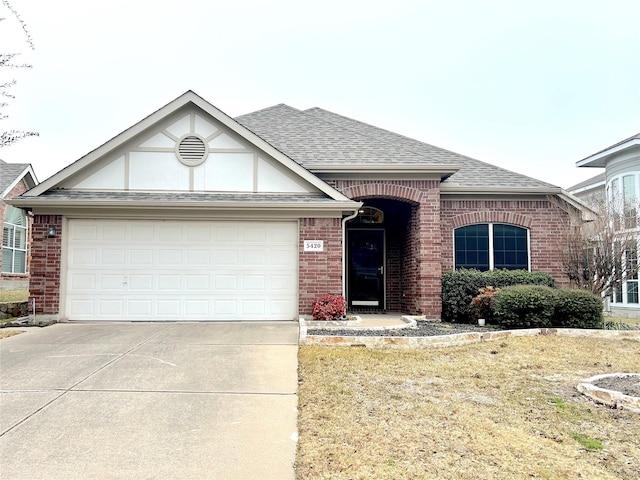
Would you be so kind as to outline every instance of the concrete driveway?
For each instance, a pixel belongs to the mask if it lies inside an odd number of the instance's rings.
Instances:
[[[297,322],[229,323],[78,323],[58,324],[0,340],[0,479],[83,479],[293,479],[296,442],[297,370]]]

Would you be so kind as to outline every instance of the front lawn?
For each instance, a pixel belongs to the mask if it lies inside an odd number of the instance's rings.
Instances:
[[[516,338],[457,347],[419,350],[378,350],[353,347],[301,347],[299,357],[299,440],[296,470],[298,479],[518,479],[522,478],[565,479],[581,478],[614,479],[636,479],[640,462],[640,415],[596,405],[574,389],[579,380],[599,373],[640,372],[640,342],[632,340],[610,340],[546,336]]]

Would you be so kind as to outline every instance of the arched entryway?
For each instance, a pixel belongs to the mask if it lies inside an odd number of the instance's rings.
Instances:
[[[415,269],[416,263],[411,232],[417,205],[412,203],[389,199],[370,198],[361,199],[364,203],[358,216],[347,223],[346,240],[346,260],[347,302],[349,310],[358,312],[371,311],[403,311],[408,312],[414,309],[411,298],[414,288],[408,280],[416,276],[409,274],[411,269]]]

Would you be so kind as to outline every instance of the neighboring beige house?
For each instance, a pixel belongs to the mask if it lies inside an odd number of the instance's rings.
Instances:
[[[606,169],[601,173],[566,190],[570,193],[595,207],[607,205],[620,209],[624,214],[624,220],[621,225],[627,232],[636,233],[638,240],[635,251],[626,252],[629,261],[637,262],[640,244],[640,223],[638,207],[640,203],[640,133],[623,140],[576,163],[577,167],[602,168]],[[640,318],[640,299],[637,273],[633,278],[625,281],[621,289],[616,290],[610,299],[610,303],[608,307],[613,314]]]
[[[30,164],[13,164],[0,160],[0,220],[3,226],[2,247],[0,251],[0,290],[28,289],[29,279],[29,262],[28,257],[30,232],[29,231],[29,218],[24,210],[8,205],[4,201],[19,196],[38,184],[37,180]]]

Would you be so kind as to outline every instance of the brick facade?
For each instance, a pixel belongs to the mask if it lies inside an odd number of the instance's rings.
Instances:
[[[330,294],[342,295],[342,231],[341,220],[336,218],[302,218],[299,223],[299,310],[301,314],[310,314],[316,299],[321,295],[329,293]],[[324,248],[322,252],[303,252],[303,240],[323,240]]]
[[[551,273],[561,286],[565,284],[558,241],[566,224],[566,214],[546,200],[456,200],[440,199],[439,181],[406,181],[402,182],[352,181],[334,181],[335,188],[363,202],[386,199],[396,203],[398,212],[402,213],[402,228],[387,231],[386,310],[421,315],[436,319],[441,316],[441,272],[453,269],[453,230],[457,227],[475,223],[494,222],[513,224],[527,228],[530,232],[531,270]],[[343,278],[342,254],[343,250],[342,223],[340,218],[301,218],[299,224],[299,314],[310,315],[315,298],[327,293],[342,294]],[[32,231],[35,239],[32,249],[30,294],[34,300],[37,314],[59,315],[60,298],[62,217],[53,215],[35,215]],[[324,244],[323,252],[303,252],[303,240],[322,240]],[[56,237],[47,237],[47,231],[52,225],[57,227]]]
[[[548,273],[554,277],[559,285],[568,286],[568,279],[563,272],[561,255],[560,242],[567,224],[567,214],[558,208],[548,200],[452,200],[442,199],[441,204],[441,232],[443,245],[442,266],[443,271],[452,270],[454,266],[453,241],[453,232],[455,228],[476,223],[504,223],[511,224],[529,229],[530,237],[531,270]]]
[[[27,288],[30,269],[30,253],[32,240],[31,231],[32,218],[28,216],[27,219],[27,233],[27,258],[26,273],[24,274],[4,273],[0,272],[0,289],[10,290]],[[8,199],[14,198],[26,192],[28,188],[23,179],[4,197]],[[6,204],[2,201],[0,201],[0,224],[4,222],[5,216]],[[0,249],[0,265],[2,260],[2,249]]]
[[[61,254],[62,244],[61,240],[62,230],[62,217],[58,215],[35,215],[32,229],[34,241],[32,247],[31,256],[32,254],[30,288],[30,301],[35,303],[35,315],[50,315],[57,316],[59,311],[61,272]],[[56,235],[50,238],[47,233],[51,226],[56,226]]]

